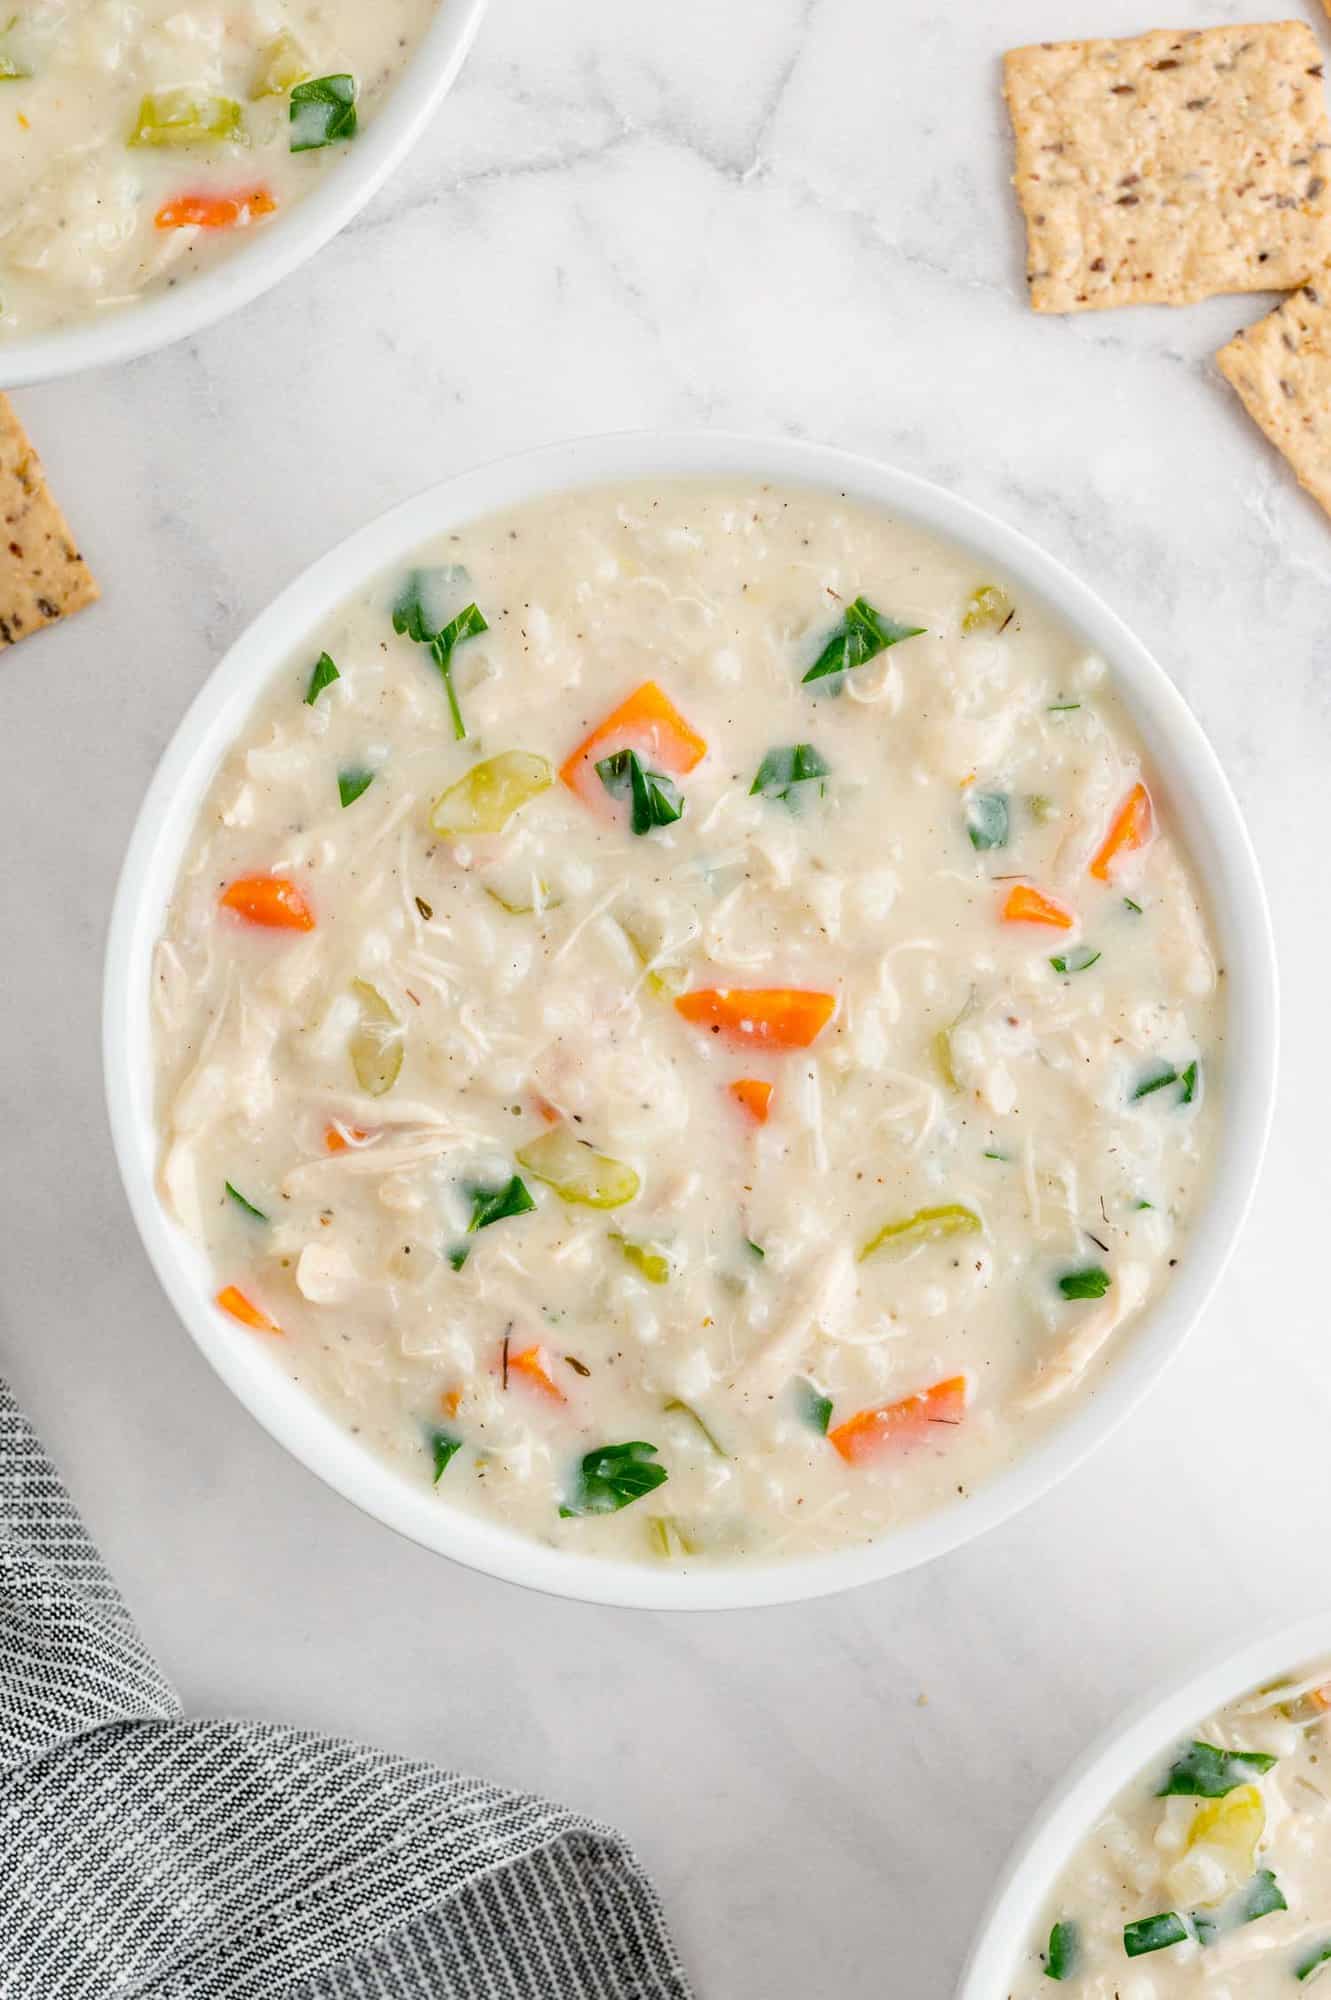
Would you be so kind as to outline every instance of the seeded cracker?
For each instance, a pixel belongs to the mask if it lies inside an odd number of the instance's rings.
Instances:
[[[47,488],[40,463],[7,398],[0,394],[0,651],[90,604],[99,596],[98,587],[73,541],[62,513]]]
[[[1137,303],[1185,304],[1217,293],[1288,289],[1301,283],[1331,255],[1331,129],[1325,111],[1320,48],[1305,22],[1275,22],[1192,31],[1157,30],[1131,39],[1046,44],[1010,51],[1005,60],[1005,90],[1016,137],[1016,187],[1027,224],[1029,301],[1038,312],[1061,312]]]
[[[1288,461],[1299,480],[1327,512],[1331,514],[1331,310],[1331,273],[1321,272],[1314,283],[1303,286],[1266,317],[1238,335],[1217,355],[1217,365],[1241,398],[1249,414]]]

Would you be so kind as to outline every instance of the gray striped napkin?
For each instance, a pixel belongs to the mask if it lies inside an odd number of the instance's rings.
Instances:
[[[0,1995],[18,2000],[455,2000],[689,2000],[689,1989],[653,1889],[614,1832],[555,1806],[343,1741],[259,1723],[184,1720],[178,1699],[147,1650],[44,1450],[0,1381]]]

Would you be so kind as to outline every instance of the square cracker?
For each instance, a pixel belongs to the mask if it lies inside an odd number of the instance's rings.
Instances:
[[[1321,51],[1307,23],[1288,21],[1190,31],[1157,30],[1129,39],[1046,44],[1017,49],[1005,57],[1005,91],[1017,141],[1014,181],[1027,223],[1030,302],[1037,311],[1060,312],[1146,302],[1184,304],[1216,293],[1286,289],[1299,284],[1331,254],[1331,130],[1324,105]]]
[[[1331,272],[1321,272],[1255,325],[1239,333],[1216,357],[1219,368],[1241,398],[1249,414],[1288,461],[1301,483],[1327,512],[1331,514]]]
[[[99,597],[98,587],[69,532],[64,516],[47,488],[39,459],[6,397],[0,393],[0,651],[42,628],[87,606]]]

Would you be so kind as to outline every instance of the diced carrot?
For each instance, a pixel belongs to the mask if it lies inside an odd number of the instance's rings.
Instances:
[[[462,1390],[458,1387],[441,1394],[440,1403],[443,1414],[449,1417],[455,1417],[462,1401]]]
[[[226,888],[220,899],[221,905],[234,911],[250,923],[262,927],[309,931],[315,927],[315,917],[300,889],[291,881],[280,876],[260,875],[237,879]]]
[[[1308,1699],[1320,1712],[1325,1713],[1331,1710],[1331,1682],[1309,1691]]]
[[[685,1019],[695,1025],[774,1047],[809,1047],[834,1015],[837,996],[827,992],[798,989],[698,989],[678,996],[673,1004]]]
[[[507,1364],[510,1375],[517,1370],[546,1395],[559,1403],[564,1403],[567,1399],[555,1382],[550,1369],[549,1357],[543,1346],[536,1344],[516,1354],[510,1353]]]
[[[849,1464],[865,1463],[890,1446],[906,1446],[923,1441],[933,1426],[953,1426],[961,1424],[966,1409],[967,1381],[962,1375],[937,1382],[928,1388],[896,1402],[863,1410],[828,1432],[829,1441]]]
[[[731,1082],[727,1087],[731,1095],[755,1124],[766,1124],[769,1115],[770,1105],[774,1085],[769,1081],[756,1078],[742,1078]]]
[[[1029,883],[1017,883],[1009,891],[1002,908],[1002,918],[1004,922],[1040,924],[1062,929],[1072,929],[1075,923],[1073,915],[1063,906]]]
[[[561,1119],[561,1114],[555,1106],[539,1092],[532,1091],[532,1101],[537,1114],[548,1124],[558,1124]]]
[[[1143,783],[1138,782],[1126,796],[1114,817],[1103,841],[1090,865],[1089,873],[1098,880],[1108,883],[1115,862],[1121,857],[1146,845],[1152,837],[1154,830],[1154,812],[1149,792]]]
[[[282,1330],[269,1316],[234,1285],[228,1285],[216,1295],[216,1302],[218,1306],[240,1322],[254,1329],[274,1334],[280,1334]]]
[[[676,777],[692,771],[707,752],[707,743],[688,723],[657,684],[647,680],[595,728],[568,757],[560,769],[560,780],[597,812],[609,811],[611,801],[595,770],[596,762],[622,749],[634,749],[645,763],[661,767]]]
[[[369,1135],[364,1129],[353,1126],[343,1127],[331,1121],[326,1127],[324,1133],[324,1142],[326,1150],[329,1154],[338,1154],[346,1150],[353,1143],[363,1143]]]
[[[279,205],[268,189],[258,187],[232,195],[188,193],[171,198],[157,212],[154,226],[163,231],[186,227],[225,229],[249,224],[253,219],[274,213]]]

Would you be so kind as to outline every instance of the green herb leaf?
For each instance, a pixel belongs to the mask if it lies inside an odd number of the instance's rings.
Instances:
[[[1085,945],[1078,945],[1065,954],[1054,955],[1050,959],[1050,963],[1054,970],[1061,974],[1076,973],[1088,969],[1096,963],[1102,955],[1100,951]]]
[[[792,746],[772,749],[764,756],[750,789],[750,796],[759,795],[784,802],[790,810],[796,810],[806,795],[798,788],[815,784],[820,798],[827,791],[824,781],[829,774],[829,766],[814,746],[803,742]]]
[[[462,1441],[441,1429],[435,1429],[429,1434],[434,1466],[433,1483],[437,1485],[452,1459],[462,1448]]]
[[[453,1246],[447,1253],[448,1262],[455,1272],[460,1272],[465,1265],[470,1255],[471,1246],[467,1244]]]
[[[1232,1922],[1236,1925],[1246,1924],[1288,1908],[1288,1904],[1271,1869],[1260,1869],[1242,1892],[1232,1913]]]
[[[1302,1982],[1310,1979],[1320,1970],[1331,1962],[1331,1940],[1328,1940],[1299,1962],[1295,1969],[1297,1979]]]
[[[1009,841],[1010,823],[1009,800],[1006,794],[970,792],[965,804],[966,829],[972,846],[977,852],[1006,847]]]
[[[1131,1092],[1131,1101],[1138,1101],[1161,1089],[1180,1081],[1179,1072],[1171,1065],[1164,1063],[1158,1063],[1146,1071]]]
[[[765,1259],[765,1250],[750,1238],[745,1240],[747,1249],[760,1261]]]
[[[269,1220],[268,1215],[253,1204],[242,1195],[233,1184],[228,1181],[225,1184],[225,1192],[240,1208],[250,1216],[266,1224]]]
[[[726,1452],[705,1422],[693,1407],[680,1399],[670,1399],[663,1406],[667,1413],[681,1414],[689,1419],[715,1454],[723,1459],[729,1459],[730,1454]]]
[[[1195,1059],[1186,1066],[1179,1079],[1181,1085],[1180,1102],[1185,1104],[1193,1102],[1197,1094],[1199,1082],[1199,1065]]]
[[[456,646],[466,639],[489,630],[487,621],[473,602],[447,624],[429,643],[444,682],[457,741],[464,740],[467,734],[452,678],[452,656]]]
[[[1240,1785],[1251,1782],[1273,1767],[1277,1759],[1271,1754],[1227,1751],[1195,1739],[1171,1767],[1156,1796],[1162,1797],[1176,1795],[1212,1798],[1223,1797]]]
[[[1111,1278],[1106,1270],[1099,1266],[1087,1266],[1064,1274],[1058,1281],[1058,1287],[1063,1297],[1068,1300],[1090,1300],[1102,1298],[1111,1286]]]
[[[847,608],[841,625],[825,645],[814,663],[802,677],[802,685],[854,669],[875,657],[882,651],[908,638],[921,635],[926,628],[910,627],[881,614],[861,596],[857,596]]]
[[[1131,912],[1138,914],[1143,914],[1143,906],[1132,899],[1124,897],[1123,901],[1125,907]]]
[[[320,656],[312,672],[304,700],[305,704],[313,706],[323,690],[341,677],[338,668],[325,650]]]
[[[1010,1163],[1010,1156],[1000,1151],[987,1149],[983,1153],[983,1157],[992,1161],[1003,1163]]]
[[[1047,1949],[1045,1975],[1057,1981],[1066,1981],[1075,1972],[1080,1953],[1080,1933],[1076,1923],[1069,1921],[1058,1921],[1052,1928]]]
[[[1050,704],[1046,712],[1055,713],[1072,712],[1080,709],[1082,705],[1080,702]]]
[[[473,1211],[468,1227],[469,1235],[505,1219],[533,1211],[536,1205],[534,1199],[520,1176],[514,1175],[508,1182],[499,1187],[470,1186],[467,1191],[472,1201]]]
[[[673,824],[681,818],[685,802],[669,777],[645,770],[635,751],[625,749],[597,762],[595,768],[605,788],[616,798],[631,798],[631,828],[634,835],[645,835],[655,827]]]
[[[1135,1957],[1183,1942],[1191,1935],[1187,1926],[1176,1913],[1166,1912],[1125,1925],[1123,1933],[1124,1951],[1128,1957]]]
[[[361,768],[343,771],[338,773],[338,788],[342,809],[346,808],[359,799],[374,781],[375,772]]]
[[[827,1434],[833,1407],[833,1399],[825,1394],[813,1383],[805,1378],[797,1378],[794,1387],[800,1419],[821,1436]]]
[[[616,1512],[664,1484],[669,1476],[665,1467],[651,1462],[656,1457],[657,1447],[642,1440],[601,1447],[585,1455],[580,1461],[574,1497],[559,1509],[561,1518]]]
[[[290,152],[297,153],[319,149],[339,141],[350,140],[357,133],[356,80],[349,74],[335,74],[298,83],[290,93]]]
[[[468,587],[467,572],[456,566],[445,565],[426,569],[412,569],[406,574],[391,614],[394,631],[419,643],[429,645],[447,623],[451,606],[457,603],[460,592]]]

